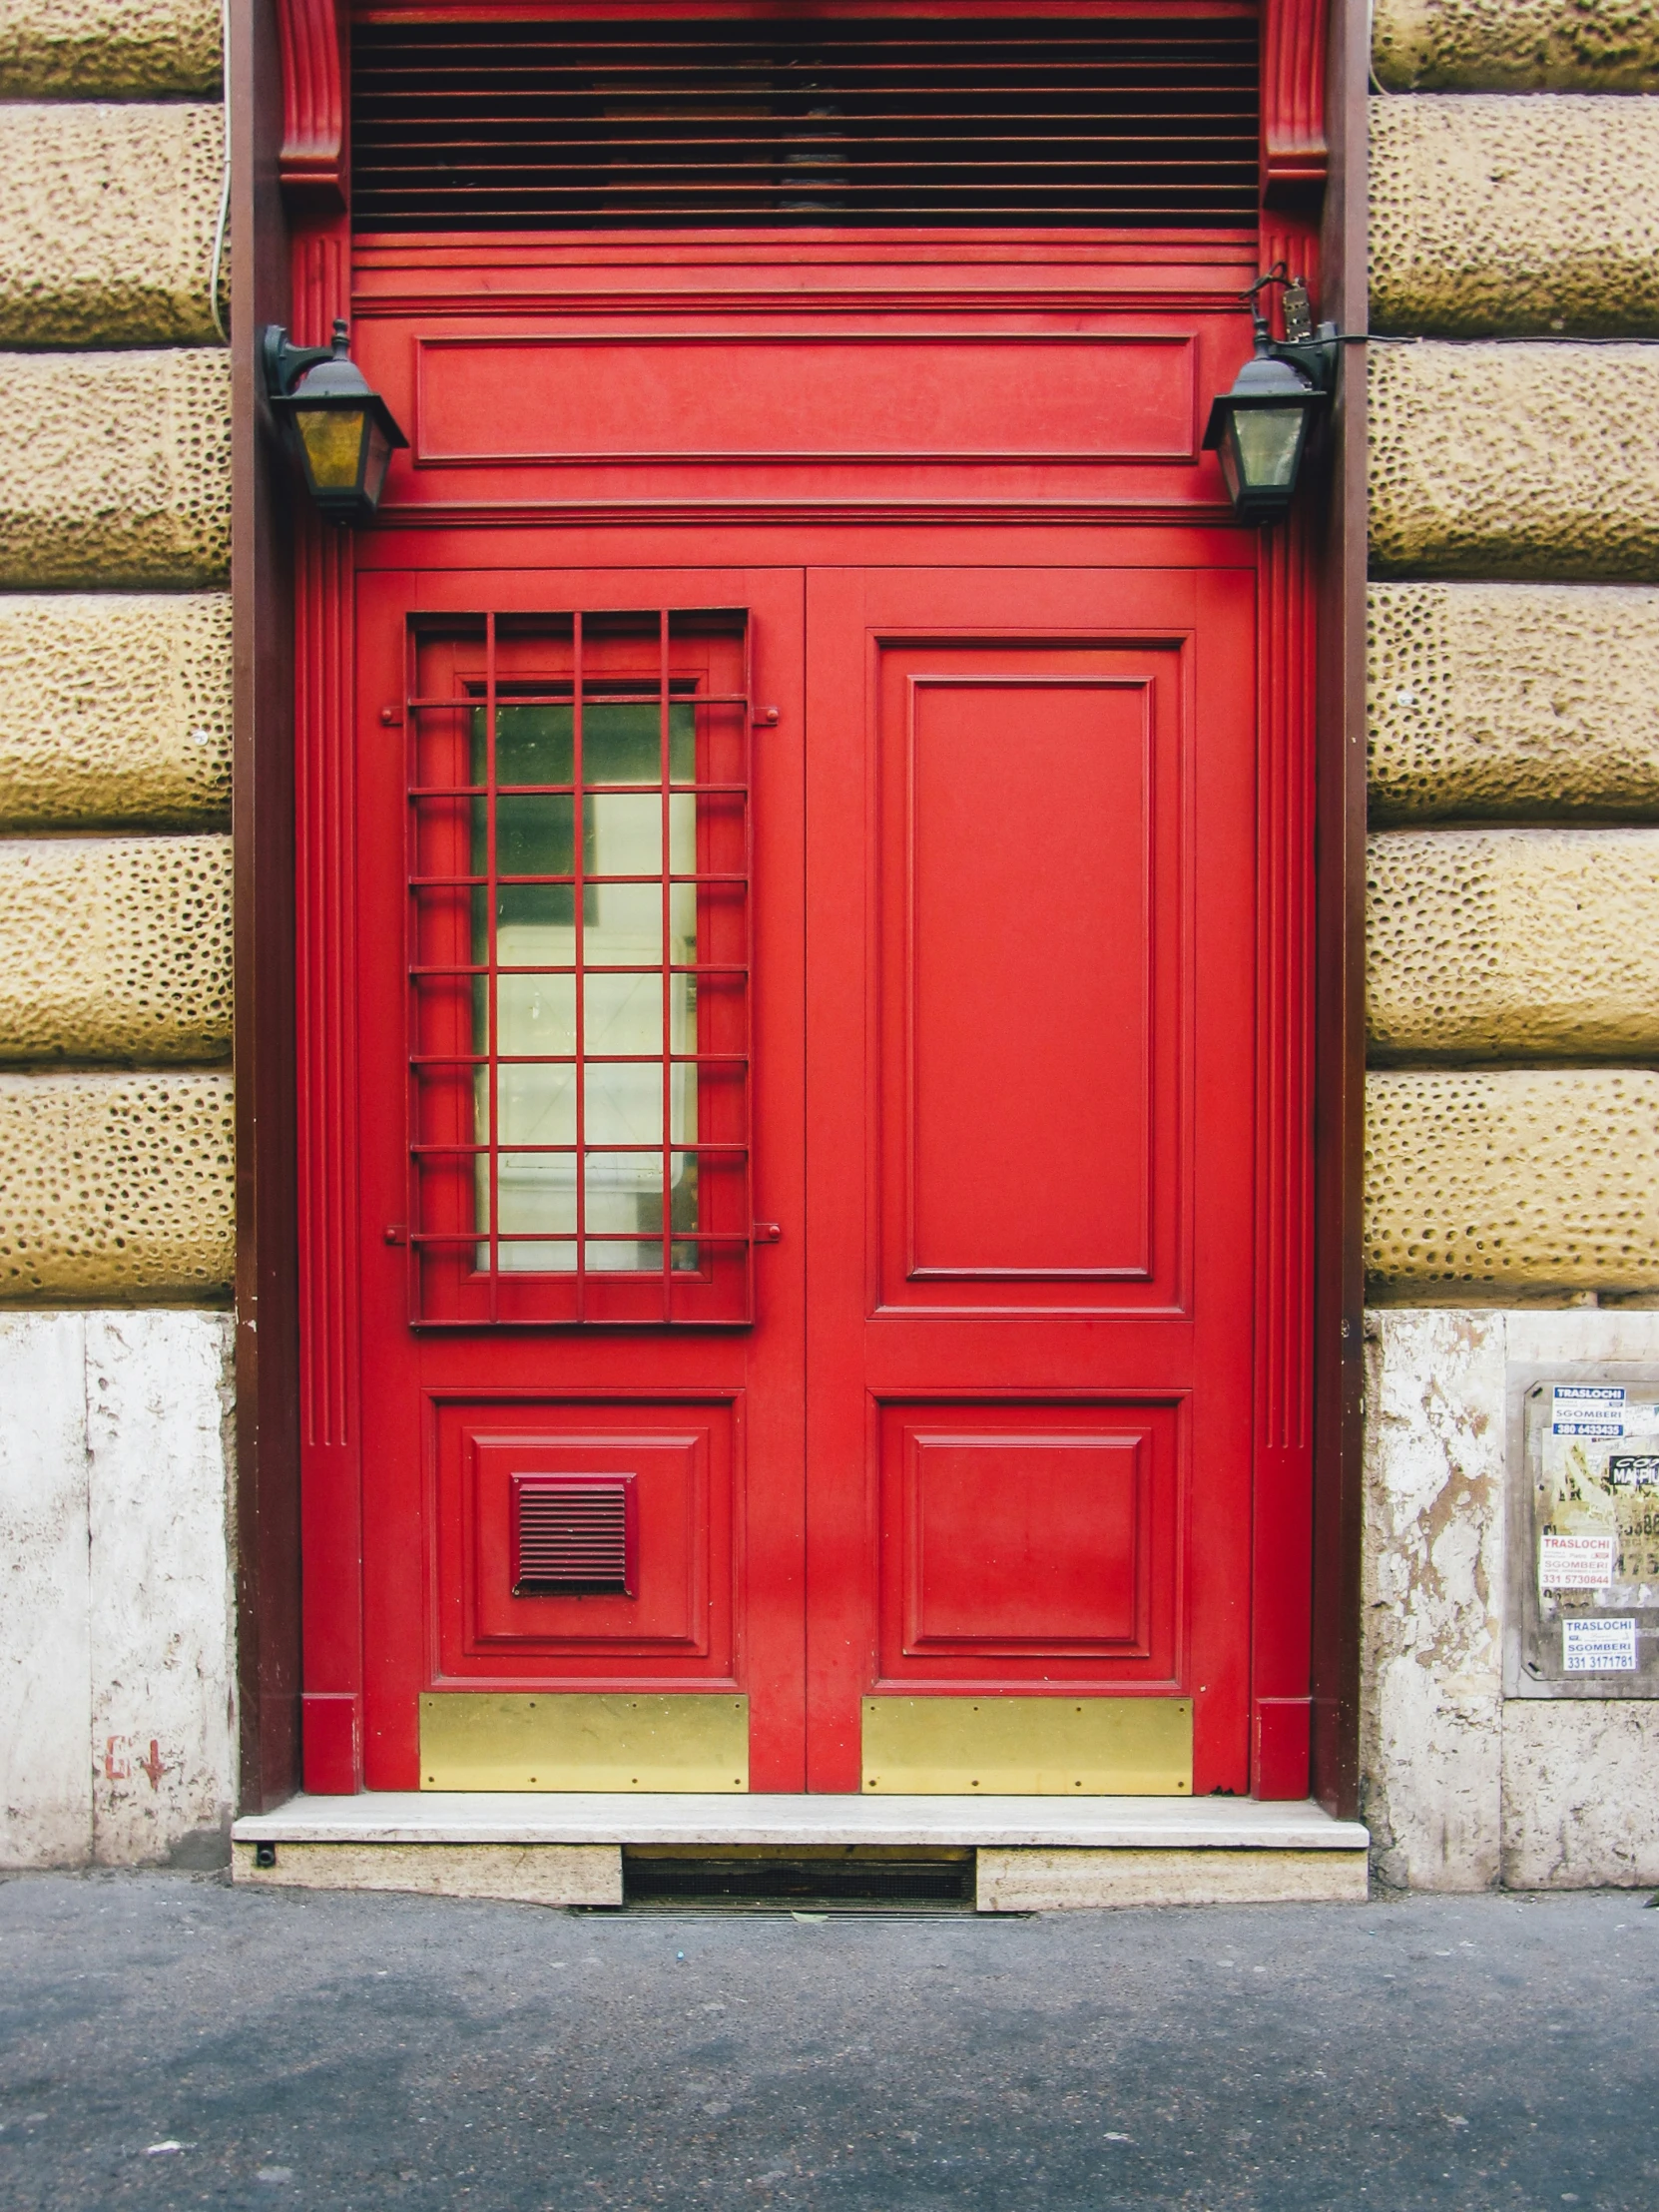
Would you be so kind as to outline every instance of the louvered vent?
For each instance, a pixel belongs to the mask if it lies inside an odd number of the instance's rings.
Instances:
[[[604,27],[501,19],[488,22],[361,22],[352,33],[353,221],[362,230],[602,229],[706,225],[1253,227],[1257,219],[1257,61],[1255,24],[1238,18],[1017,22],[667,23]]]
[[[634,1593],[632,1476],[544,1476],[519,1474],[512,1477],[512,1588],[515,1595]]]

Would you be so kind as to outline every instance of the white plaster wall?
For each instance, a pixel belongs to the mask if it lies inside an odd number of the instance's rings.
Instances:
[[[0,1554],[7,1567],[7,1600],[0,1612],[0,1866],[168,1861],[206,1863],[222,1856],[235,1785],[233,1546],[230,1434],[232,1321],[219,1313],[150,1311],[0,1316]]]
[[[1502,1698],[1507,1370],[1553,1363],[1627,1361],[1659,1366],[1659,1312],[1630,1310],[1380,1310],[1367,1316],[1366,1490],[1363,1583],[1365,1614],[1362,1755],[1364,1806],[1380,1878],[1394,1887],[1445,1890],[1659,1883],[1659,1702]]]
[[[1503,1586],[1504,1328],[1502,1314],[1416,1311],[1374,1315],[1368,1321],[1368,1455],[1363,1578],[1367,1694],[1363,1708],[1364,1817],[1372,1828],[1378,1873],[1398,1888],[1481,1889],[1498,1879],[1501,1793],[1501,1601]]]
[[[85,1323],[80,1315],[28,1314],[0,1317],[0,1867],[82,1863],[92,1852],[90,1590],[84,1406]]]

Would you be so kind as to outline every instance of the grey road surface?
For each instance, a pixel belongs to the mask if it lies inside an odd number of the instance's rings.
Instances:
[[[250,1893],[198,1875],[23,1876],[0,1882],[0,2204],[15,2212],[75,2207],[465,2208],[470,2212],[799,2207],[827,2212],[1106,2212],[1156,2206],[1211,2212],[1413,2212],[1416,2207],[1659,2212],[1659,1916],[1640,1894],[1409,1900],[1353,1907],[1146,1911],[1011,1920],[609,1916],[414,1898]]]

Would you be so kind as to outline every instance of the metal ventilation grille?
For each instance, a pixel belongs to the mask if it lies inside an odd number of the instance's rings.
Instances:
[[[631,1480],[627,1477],[565,1477],[517,1475],[513,1477],[512,1586],[515,1595],[601,1593],[632,1595]]]
[[[1240,18],[1161,21],[853,23],[608,26],[600,39],[589,24],[366,22],[354,28],[352,55],[353,215],[358,230],[447,231],[759,225],[1252,227],[1258,218],[1256,25]]]

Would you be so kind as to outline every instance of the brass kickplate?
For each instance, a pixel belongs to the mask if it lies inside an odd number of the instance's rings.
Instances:
[[[1192,1792],[1192,1704],[1190,1699],[1129,1697],[874,1697],[862,1700],[862,1793],[905,1794],[1088,1796],[1190,1796]]]
[[[747,1697],[728,1694],[491,1694],[439,1691],[420,1698],[420,1773],[422,1790],[743,1793],[749,1789],[749,1709]]]

